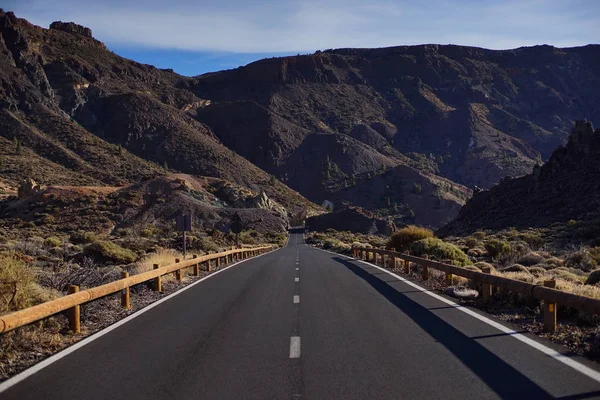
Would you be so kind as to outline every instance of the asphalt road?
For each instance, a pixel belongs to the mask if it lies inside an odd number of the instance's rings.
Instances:
[[[64,357],[0,393],[0,399],[87,399],[261,399],[425,399],[548,398],[579,399],[600,398],[600,381],[589,377],[508,334],[367,264],[308,247],[303,243],[302,234],[292,233],[288,247],[225,270],[144,313]],[[580,363],[599,371],[592,363],[577,359]]]

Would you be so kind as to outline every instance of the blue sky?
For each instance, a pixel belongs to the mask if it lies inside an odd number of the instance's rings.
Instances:
[[[497,49],[543,44],[566,47],[597,43],[600,36],[600,0],[299,0],[196,0],[3,0],[1,7],[45,28],[55,20],[71,21],[90,27],[95,37],[119,55],[162,68],[172,68],[179,73],[190,76],[240,66],[265,57],[311,53],[317,50],[345,47],[380,47],[429,43],[469,45]]]

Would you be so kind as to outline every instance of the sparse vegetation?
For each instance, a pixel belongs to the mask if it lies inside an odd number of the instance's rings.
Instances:
[[[112,262],[118,264],[128,264],[133,262],[137,259],[137,255],[133,251],[124,248],[112,242],[106,241],[98,241],[87,245],[84,249],[84,254],[94,259],[99,261]]]
[[[490,239],[485,242],[484,246],[489,255],[494,259],[499,259],[499,258],[512,252],[512,247],[508,242],[498,239]]]
[[[418,256],[428,255],[438,260],[446,260],[459,266],[463,266],[469,264],[470,262],[466,254],[454,245],[443,241],[443,240],[435,238],[427,238],[414,242],[409,246],[410,254]]]
[[[398,251],[403,251],[407,249],[411,243],[424,239],[428,238],[432,238],[434,235],[432,231],[428,229],[412,225],[401,229],[394,233],[391,237],[386,246],[388,248],[394,248]]]

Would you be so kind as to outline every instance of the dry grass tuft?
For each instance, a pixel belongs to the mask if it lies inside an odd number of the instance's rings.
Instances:
[[[167,266],[175,263],[175,259],[183,260],[183,254],[175,250],[169,249],[162,249],[154,253],[150,254],[146,256],[135,264],[131,272],[133,274],[138,274],[152,270],[153,270],[153,265],[157,264],[161,267]],[[168,276],[163,277],[168,279]]]
[[[0,314],[8,313],[14,311],[26,308],[52,299],[58,296],[58,293],[44,288],[38,284],[35,272],[23,261],[16,254],[2,254],[0,257]]]

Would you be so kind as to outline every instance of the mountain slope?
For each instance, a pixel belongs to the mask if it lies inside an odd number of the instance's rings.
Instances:
[[[600,46],[563,49],[546,46],[499,51],[459,46],[424,45],[376,49],[350,49],[330,50],[311,55],[262,60],[237,69],[199,76],[193,81],[192,88],[198,96],[211,99],[212,103],[197,114],[197,118],[212,127],[228,103],[253,102],[263,109],[262,118],[247,119],[243,132],[255,131],[273,137],[286,137],[295,132],[339,133],[353,136],[357,126],[367,125],[387,141],[387,145],[404,154],[417,153],[430,157],[441,175],[464,185],[489,187],[507,175],[518,176],[529,172],[538,159],[538,152],[545,160],[556,146],[565,142],[565,134],[576,119],[600,117],[599,72]],[[284,160],[298,148],[281,146],[270,152],[282,155],[274,159],[256,161],[259,166],[280,175],[295,167]],[[272,116],[287,121],[287,129],[279,129],[281,123]],[[232,143],[235,150],[244,155],[247,150]],[[222,131],[214,129],[219,137]]]
[[[560,49],[548,46],[496,51],[461,46],[422,45],[375,49],[338,49],[302,56],[266,59],[235,69],[190,78],[119,57],[94,38],[89,30],[72,23],[53,23],[50,30],[37,27],[9,13],[0,12],[0,124],[8,126],[0,135],[10,142],[16,137],[28,151],[56,165],[81,174],[81,183],[116,185],[134,182],[173,171],[218,177],[266,194],[290,209],[316,208],[311,202],[333,201],[336,208],[352,205],[371,208],[379,215],[393,216],[396,223],[419,223],[436,227],[452,219],[470,194],[469,186],[491,187],[506,176],[523,176],[567,139],[564,133],[576,119],[600,117],[600,46]],[[394,187],[401,181],[427,189],[425,198],[412,195],[413,187]],[[13,171],[8,178],[12,183],[27,176]]]
[[[536,227],[546,227],[554,223],[572,220],[599,221],[600,200],[597,195],[600,191],[600,129],[594,130],[591,123],[584,121],[578,121],[569,138],[567,145],[556,150],[543,166],[534,168],[533,173],[516,179],[507,179],[489,190],[476,193],[461,210],[457,218],[439,230],[440,235],[459,235],[468,234],[481,229],[501,229],[511,227],[521,228]]]
[[[200,175],[212,176],[238,183],[258,191],[263,190],[271,197],[278,200],[292,211],[308,207],[313,211],[318,209],[303,197],[223,145],[207,126],[199,123],[186,113],[188,109],[207,103],[185,88],[187,79],[167,70],[161,70],[119,57],[91,36],[91,31],[71,23],[53,23],[50,30],[37,27],[11,13],[0,12],[0,126],[0,136],[9,141],[18,141],[23,149],[18,155],[15,148],[11,158],[15,164],[24,163],[18,159],[26,155],[45,160],[45,169],[52,165],[52,173],[40,173],[36,171],[6,172],[0,165],[0,173],[15,185],[22,178],[33,177],[42,183],[122,185],[166,174],[165,168]],[[61,182],[65,169],[78,173],[74,177]]]

